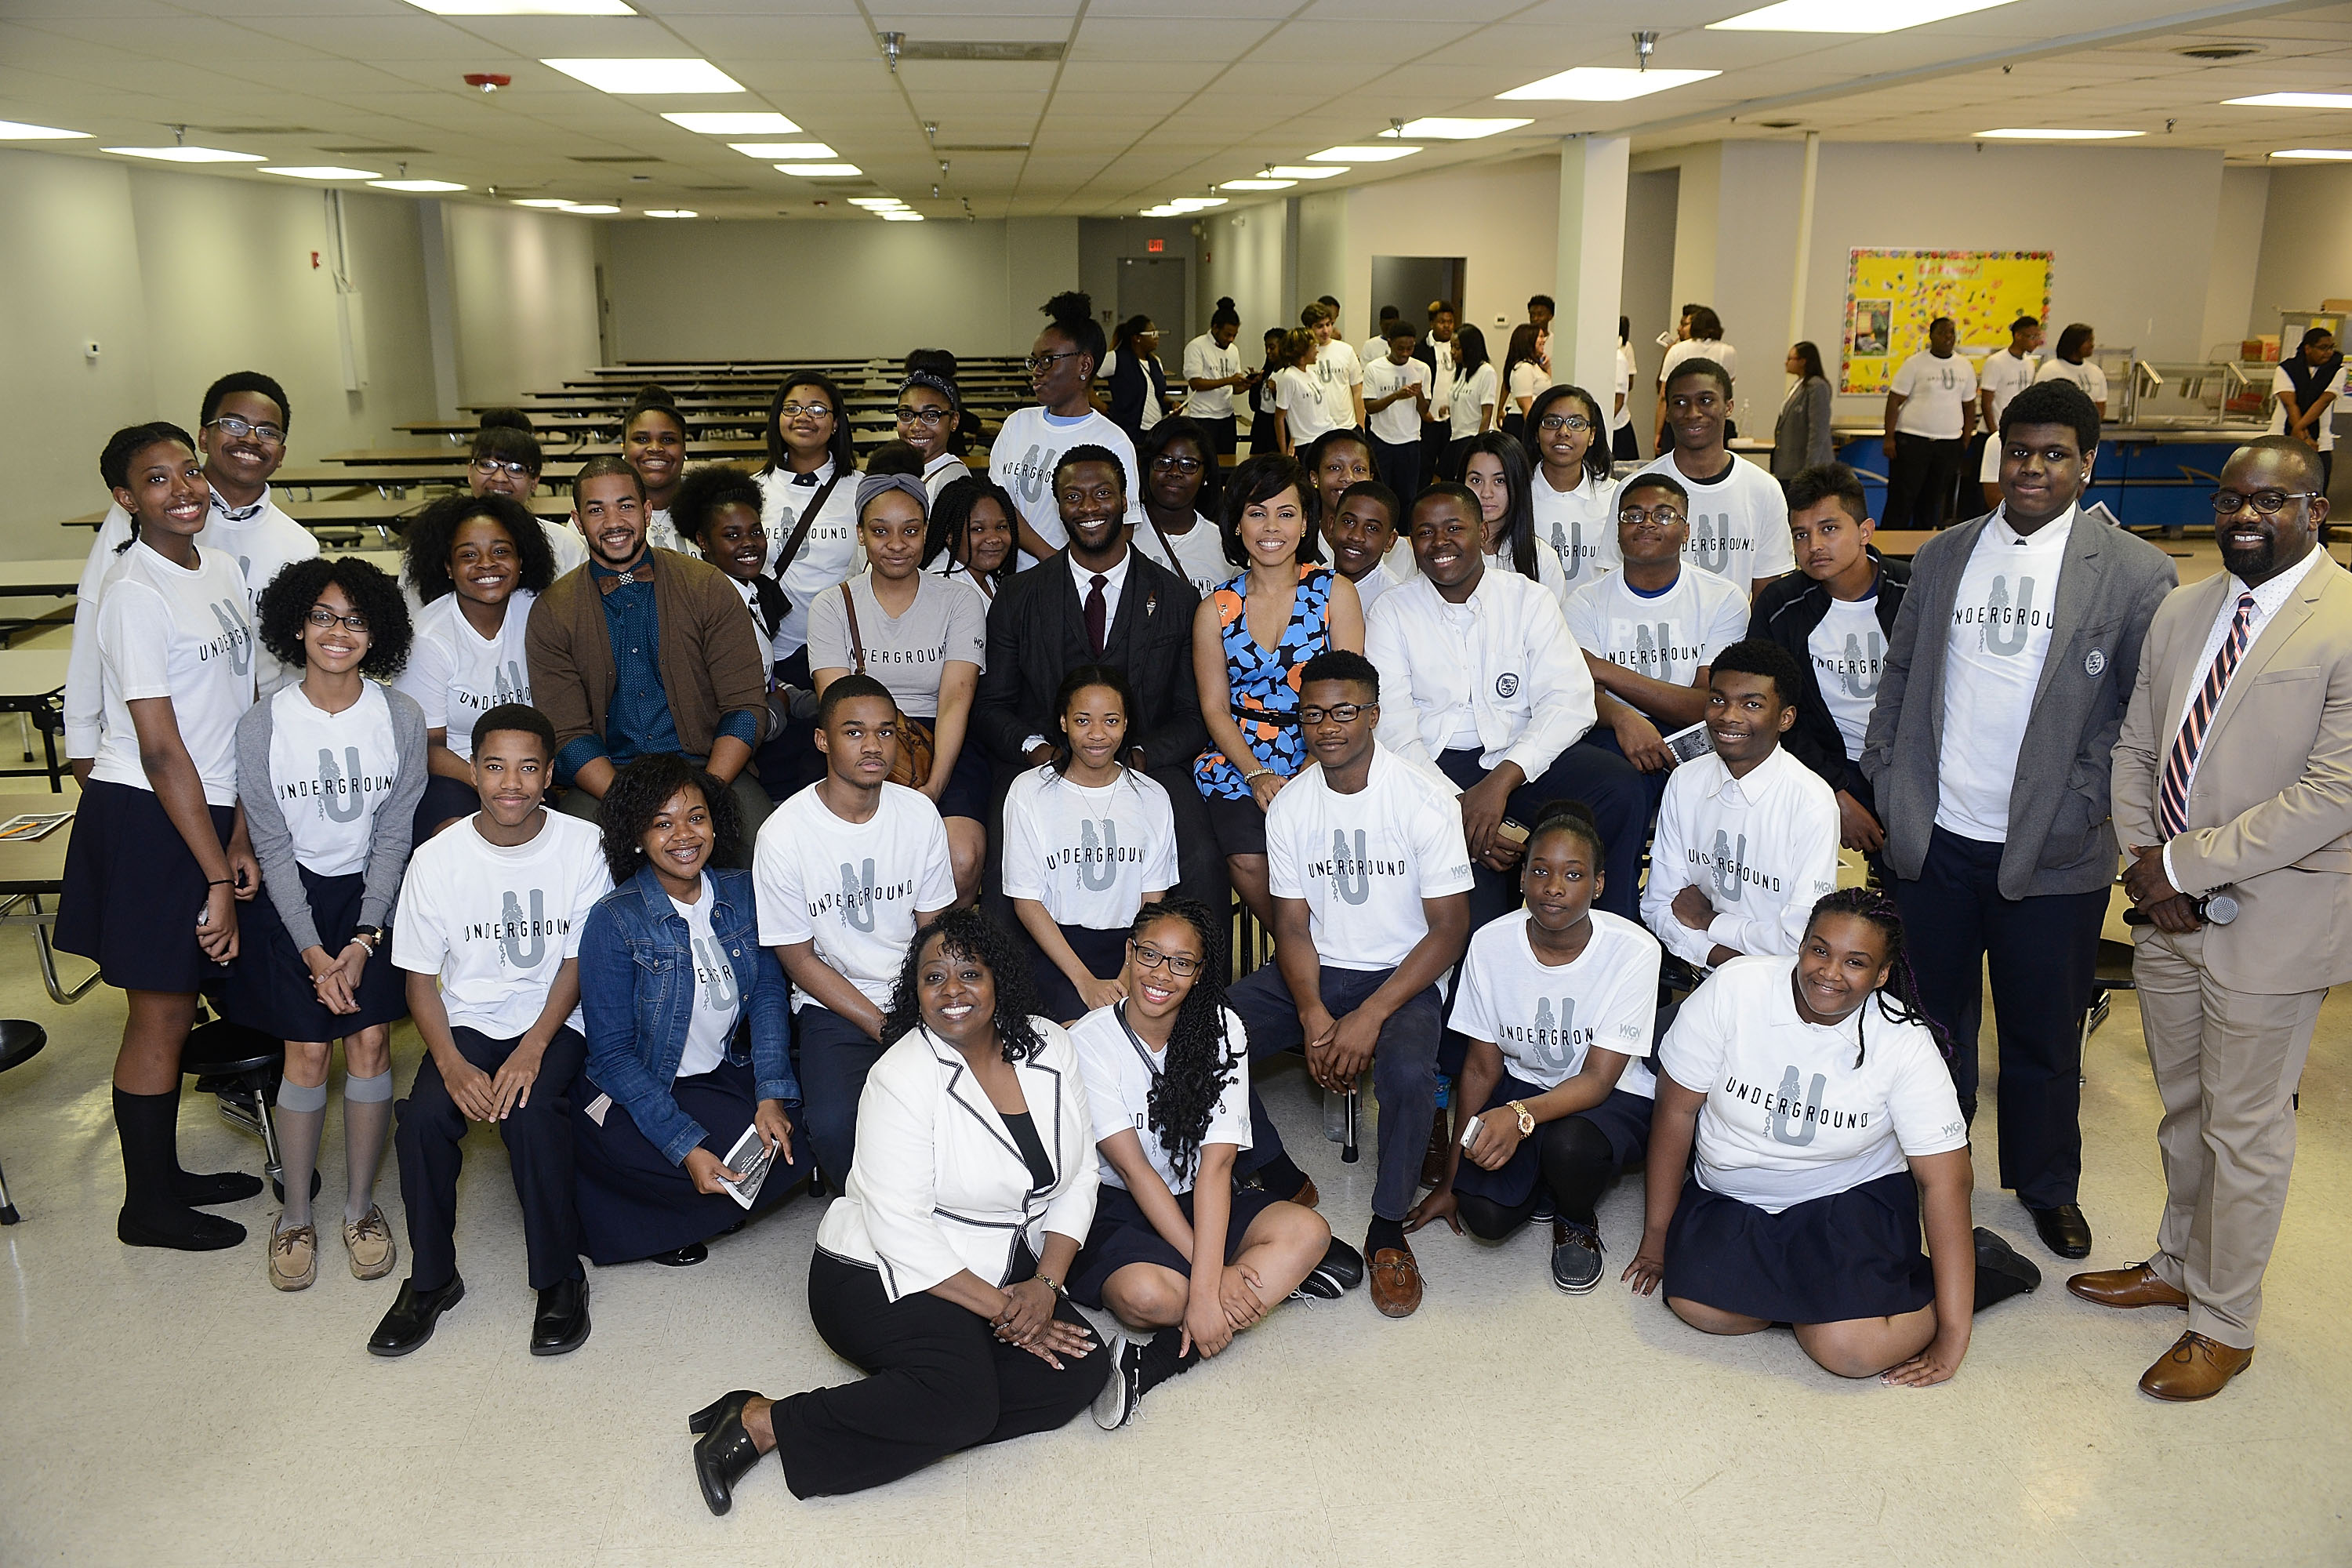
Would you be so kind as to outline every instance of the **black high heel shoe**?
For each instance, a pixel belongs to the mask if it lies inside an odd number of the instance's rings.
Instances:
[[[739,1389],[729,1393],[718,1400],[689,1415],[688,1428],[690,1434],[698,1436],[709,1432],[730,1401],[743,1401],[759,1396],[757,1390]]]
[[[759,1395],[739,1392],[731,1394],[718,1405],[709,1431],[698,1440],[693,1451],[693,1464],[706,1505],[715,1516],[724,1516],[732,1509],[731,1489],[761,1458],[741,1419],[747,1400]]]

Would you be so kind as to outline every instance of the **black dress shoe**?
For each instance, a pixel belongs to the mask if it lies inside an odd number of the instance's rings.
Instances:
[[[714,1410],[697,1414],[712,1415],[710,1426],[693,1448],[693,1464],[706,1505],[714,1515],[722,1516],[731,1510],[731,1487],[756,1465],[761,1456],[741,1418],[746,1403],[758,1395],[749,1391],[737,1391],[728,1395]]]
[[[2047,1208],[2027,1207],[2042,1242],[2057,1256],[2072,1259],[2086,1258],[2093,1247],[2093,1234],[2078,1205],[2067,1204]]]
[[[181,1171],[174,1177],[174,1189],[181,1202],[190,1207],[208,1207],[248,1199],[259,1194],[264,1184],[260,1177],[243,1172],[228,1172],[215,1173],[198,1173]]]
[[[1362,1282],[1364,1266],[1361,1253],[1335,1237],[1330,1242],[1322,1259],[1290,1295],[1291,1300],[1336,1300]]]
[[[755,1390],[739,1389],[723,1395],[718,1400],[689,1415],[688,1426],[689,1433],[698,1436],[709,1432],[730,1401],[739,1402],[760,1396]]]
[[[564,1281],[538,1292],[538,1305],[530,1342],[530,1353],[541,1357],[561,1354],[573,1351],[588,1338],[592,1327],[588,1310],[589,1286],[583,1277]]]
[[[666,1267],[677,1268],[695,1266],[706,1261],[709,1255],[707,1246],[699,1241],[677,1249],[650,1255],[650,1260]]]
[[[2015,1295],[2031,1292],[2042,1283],[2040,1268],[2015,1251],[2004,1237],[1981,1226],[1973,1231],[1976,1274],[1974,1310],[1979,1311]]]
[[[366,1346],[371,1354],[392,1358],[410,1353],[432,1337],[439,1317],[461,1300],[466,1289],[461,1277],[454,1275],[444,1287],[420,1292],[414,1288],[413,1278],[404,1280],[395,1302],[381,1321]]]
[[[124,1245],[190,1251],[220,1250],[240,1246],[247,1237],[244,1226],[192,1208],[146,1208],[135,1213],[127,1204],[118,1214],[118,1237]]]

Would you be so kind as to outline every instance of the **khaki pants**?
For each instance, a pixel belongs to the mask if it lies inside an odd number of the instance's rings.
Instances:
[[[2296,1141],[2293,1102],[2326,991],[2269,995],[2231,990],[2218,984],[2202,965],[2202,931],[2181,936],[2150,932],[2140,941],[2133,962],[2146,1044],[2165,1110],[2158,1134],[2168,1193],[2151,1269],[2190,1298],[2189,1329],[2224,1344],[2251,1350],[2261,1309],[2262,1282],[2283,1215]]]

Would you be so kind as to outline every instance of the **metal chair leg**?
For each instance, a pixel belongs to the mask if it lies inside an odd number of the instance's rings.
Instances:
[[[1359,1121],[1360,1096],[1358,1084],[1351,1080],[1347,1090],[1345,1104],[1345,1121],[1346,1130],[1341,1152],[1342,1163],[1356,1163],[1360,1159],[1359,1138]]]
[[[12,1226],[20,1222],[21,1215],[10,1198],[5,1179],[5,1172],[0,1172],[0,1226]]]
[[[283,1188],[283,1166],[269,1102],[267,1081],[254,1084],[255,1104],[259,1134],[264,1144],[267,1177],[276,1186]]]

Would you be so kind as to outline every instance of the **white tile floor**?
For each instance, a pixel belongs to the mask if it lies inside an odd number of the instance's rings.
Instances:
[[[2138,1372],[2173,1340],[2177,1314],[2111,1314],[2074,1300],[2005,1194],[1980,1190],[1977,1218],[2010,1236],[2050,1278],[1980,1323],[1953,1384],[1927,1392],[1843,1383],[1807,1363],[1787,1334],[1711,1341],[1612,1283],[1638,1233],[1638,1190],[1621,1182],[1602,1213],[1612,1284],[1575,1300],[1555,1293],[1539,1239],[1487,1247],[1449,1235],[1422,1238],[1427,1300],[1401,1323],[1375,1314],[1360,1292],[1338,1304],[1282,1310],[1225,1357],[1157,1394],[1113,1436],[1081,1419],[1069,1428],[952,1460],[883,1491],[796,1503],[764,1466],[728,1520],[705,1513],[688,1470],[685,1414],[740,1384],[774,1393],[849,1376],[810,1329],[802,1299],[817,1208],[798,1202],[688,1269],[593,1270],[594,1336],[579,1353],[535,1361],[528,1353],[519,1223],[496,1139],[477,1130],[459,1244],[470,1293],[425,1349],[404,1362],[367,1357],[363,1342],[398,1279],[359,1284],[324,1256],[318,1285],[281,1296],[265,1286],[259,1240],[270,1204],[227,1211],[256,1230],[244,1247],[187,1257],[125,1248],[110,1233],[121,1194],[107,1081],[120,1004],[102,989],[71,1010],[49,1006],[33,973],[26,934],[0,939],[0,998],[46,1024],[53,1043],[42,1058],[0,1079],[0,1152],[26,1223],[0,1231],[0,1563],[1354,1563],[1370,1557],[1679,1563],[2347,1563],[2351,1374],[2335,1292],[2352,1282],[2351,1014],[2324,1013],[2302,1107],[2302,1150],[2259,1354],[2251,1371],[2212,1403],[2167,1408],[2139,1396]],[[2144,1255],[2159,1204],[2155,1104],[2128,995],[2093,1043],[2086,1102],[2086,1203],[2101,1267]],[[1325,1211],[1360,1237],[1371,1175],[1317,1136],[1316,1112],[1296,1071],[1268,1080],[1269,1098],[1325,1194]],[[257,1146],[193,1096],[183,1113],[183,1149],[194,1167],[257,1164]],[[331,1120],[326,1203],[340,1197],[340,1133]],[[415,1070],[413,1035],[400,1037],[402,1081]]]

